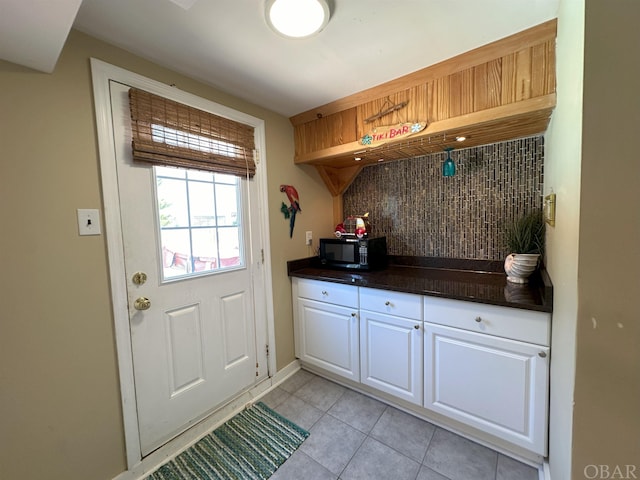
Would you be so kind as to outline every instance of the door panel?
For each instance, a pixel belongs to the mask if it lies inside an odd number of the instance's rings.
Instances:
[[[202,334],[200,310],[198,305],[191,305],[166,313],[169,359],[171,378],[171,397],[204,381],[204,359],[201,339]]]
[[[111,94],[118,183],[127,285],[137,410],[142,454],[146,455],[211,412],[218,406],[255,384],[257,359],[266,363],[266,357],[257,355],[254,299],[250,237],[251,216],[247,208],[250,191],[256,185],[244,179],[239,180],[177,169],[171,172],[154,173],[153,167],[133,163],[130,150],[128,87],[111,82]],[[208,198],[224,198],[235,183],[241,208],[233,212],[229,211],[230,201],[218,210],[198,204]],[[163,203],[157,191],[170,188],[192,189],[186,197],[188,216],[179,210],[182,200]],[[135,301],[142,297],[148,298],[152,304],[148,310],[136,310]],[[145,272],[148,281],[138,284],[134,280],[136,272]],[[176,247],[172,252],[163,243],[170,233]],[[223,236],[233,237],[232,248],[225,247]]]
[[[223,329],[225,369],[231,368],[241,362],[251,358],[250,325],[246,325],[247,313],[246,307],[247,295],[243,292],[231,294],[221,298],[222,313],[221,317]]]

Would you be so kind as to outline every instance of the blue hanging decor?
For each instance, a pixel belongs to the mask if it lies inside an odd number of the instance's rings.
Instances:
[[[455,175],[456,171],[456,167],[454,162],[451,158],[450,152],[454,149],[452,147],[448,147],[444,149],[447,153],[447,158],[443,164],[442,169],[442,173],[444,177],[451,177]]]

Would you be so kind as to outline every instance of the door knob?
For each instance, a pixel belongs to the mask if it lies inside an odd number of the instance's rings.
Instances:
[[[148,310],[151,306],[151,302],[148,298],[144,297],[140,297],[135,300],[134,304],[134,308],[137,310]]]

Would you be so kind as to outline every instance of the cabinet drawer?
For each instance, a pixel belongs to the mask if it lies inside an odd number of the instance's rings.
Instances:
[[[358,287],[354,286],[328,282],[298,278],[294,277],[292,280],[294,297],[301,297],[333,304],[357,308],[358,306]]]
[[[360,309],[418,320],[422,320],[423,309],[422,306],[422,296],[414,294],[360,287],[359,298],[360,296]]]
[[[550,331],[551,317],[549,313],[524,310],[506,307],[496,306],[456,300],[431,297],[424,297],[424,320],[433,323],[467,330],[546,346],[550,346]]]

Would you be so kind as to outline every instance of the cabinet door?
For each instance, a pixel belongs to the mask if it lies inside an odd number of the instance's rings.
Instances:
[[[423,378],[422,361],[422,349],[423,339],[421,322],[364,310],[361,310],[360,341],[361,357],[361,382],[377,389],[391,394],[415,404],[422,405]]]
[[[549,348],[537,345],[425,323],[425,407],[506,440],[541,455],[546,456],[548,375]]]
[[[297,336],[297,356],[303,361],[356,381],[360,380],[358,337],[358,320],[357,309],[330,304],[298,297],[296,325],[298,329]]]

